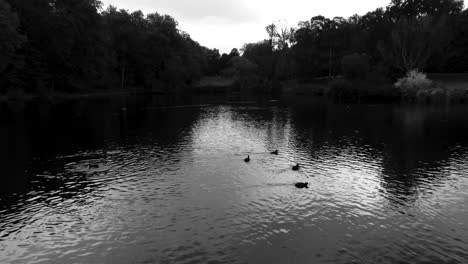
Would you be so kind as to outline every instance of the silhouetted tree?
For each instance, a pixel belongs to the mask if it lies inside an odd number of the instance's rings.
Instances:
[[[24,37],[18,32],[19,22],[17,15],[13,13],[8,3],[3,0],[0,0],[0,30],[1,34],[0,41],[0,74],[15,56],[16,51],[24,41]]]
[[[396,24],[392,31],[391,38],[391,42],[386,45],[382,44],[380,49],[385,60],[394,67],[404,73],[416,69],[424,70],[427,65],[427,62],[434,53],[434,51],[441,48],[446,42],[443,34],[444,24],[443,20],[440,19],[436,21],[430,17],[424,17],[420,18],[403,18]]]
[[[237,48],[233,48],[230,53],[229,55],[231,58],[240,56],[240,54]]]
[[[152,87],[158,83],[172,87],[189,85],[205,73],[214,72],[217,67],[219,54],[201,46],[190,38],[188,34],[179,30],[177,21],[172,17],[155,13],[146,16],[140,11],[130,13],[112,6],[101,13],[101,2],[96,0],[69,0],[65,1],[47,0],[8,0],[11,8],[2,0],[0,3],[2,35],[0,39],[2,62],[0,66],[3,72],[8,64],[11,64],[0,79],[6,87],[18,86],[31,92],[52,89],[71,92],[78,91],[91,91],[96,88],[116,88],[125,89],[133,87]],[[23,40],[28,40],[20,46]],[[24,37],[17,33],[22,32]]]
[[[464,11],[460,13],[453,16],[448,25],[451,35],[450,42],[447,46],[447,48],[441,56],[443,59],[442,71],[449,72],[468,72],[468,27],[465,25],[468,25],[468,10],[464,10]]]
[[[290,28],[284,20],[281,20],[266,26],[266,30],[269,37],[269,42],[271,49],[278,50],[285,50],[291,46],[294,42],[294,28]]]
[[[392,0],[388,8],[388,11],[393,17],[398,19],[403,16],[409,18],[415,18],[429,15],[432,16],[446,15],[458,13],[462,11],[463,7],[463,0]]]
[[[242,56],[253,62],[259,66],[259,74],[267,78],[272,78],[274,73],[275,59],[273,52],[271,48],[269,40],[265,40],[257,43],[252,43],[244,44],[242,50],[243,54]]]
[[[222,74],[227,77],[235,79],[241,91],[244,91],[249,88],[253,88],[257,84],[258,80],[256,73],[258,66],[246,58],[238,56],[233,56],[229,62],[229,67],[224,70]]]
[[[192,40],[189,34],[179,30],[177,21],[173,17],[156,13],[145,15],[140,11],[131,12],[111,6],[104,11],[99,0],[0,0],[0,83],[3,92],[13,88],[37,93],[48,92],[54,90],[72,92],[100,89],[128,89],[140,87],[171,91],[191,85],[203,75],[221,74],[224,70],[248,65],[235,48],[228,54],[220,55],[218,50],[211,50]],[[266,83],[295,78],[307,80],[323,76],[333,76],[342,73],[341,60],[344,56],[355,53],[368,55],[371,68],[384,65],[403,71],[415,67],[451,72],[467,71],[468,63],[467,10],[463,11],[463,0],[392,0],[389,6],[372,11],[362,16],[354,15],[347,19],[341,17],[329,18],[314,15],[310,20],[299,23],[297,28],[290,28],[282,20],[266,26],[267,40],[246,44],[242,47],[242,57],[257,67],[253,73]]]

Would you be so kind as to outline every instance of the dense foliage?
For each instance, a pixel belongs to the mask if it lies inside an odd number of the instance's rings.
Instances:
[[[370,71],[394,78],[416,68],[424,71],[439,72],[468,72],[468,11],[463,9],[463,0],[392,0],[389,6],[369,12],[363,16],[355,15],[348,18],[336,17],[331,19],[321,16],[315,16],[307,21],[300,22],[297,28],[289,29],[280,23],[268,25],[266,29],[269,39],[256,43],[245,44],[243,56],[259,65],[259,72],[269,78],[286,79],[294,78],[308,80],[318,77],[329,77],[345,74],[353,75],[367,71],[368,63],[351,54],[360,54],[366,57],[370,65]],[[354,61],[357,67],[364,67],[364,69],[353,69],[358,72],[342,72],[352,68],[345,66]],[[342,67],[343,58],[346,65]]]
[[[457,73],[468,72],[468,11],[463,9],[463,0],[394,0],[385,8],[379,8],[361,16],[327,18],[323,16],[315,16],[293,28],[281,21],[266,26],[267,40],[245,44],[240,51],[234,48],[229,54],[220,55],[217,49],[210,50],[193,41],[187,33],[180,31],[176,20],[169,16],[156,13],[145,15],[140,11],[130,12],[112,7],[103,10],[100,0],[0,0],[0,94],[17,91],[47,94],[54,91],[73,92],[108,90],[127,90],[137,87],[153,91],[172,92],[191,86],[204,75],[221,75],[234,79],[240,88],[264,91],[286,80],[311,80],[320,77],[334,77],[344,75],[351,83],[341,80],[334,82],[332,91],[339,91],[340,86],[347,91],[349,87],[360,87],[365,80],[394,80],[415,69],[428,72]]]
[[[139,11],[131,13],[111,6],[106,10],[102,10],[102,3],[96,0],[0,0],[0,84],[2,94],[17,89],[29,92],[48,92],[52,90],[70,92],[104,89],[129,89],[133,87],[142,87],[154,89],[174,89],[189,85],[203,74],[213,72],[220,53],[201,46],[191,39],[189,35],[177,29],[177,23],[172,17],[156,13],[145,15]]]

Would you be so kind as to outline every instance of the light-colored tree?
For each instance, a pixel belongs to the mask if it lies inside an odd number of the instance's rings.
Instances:
[[[288,26],[288,23],[284,20],[279,20],[271,24],[266,27],[266,30],[268,34],[271,47],[275,50],[284,50],[291,46],[294,42],[294,32],[295,32],[294,28]]]

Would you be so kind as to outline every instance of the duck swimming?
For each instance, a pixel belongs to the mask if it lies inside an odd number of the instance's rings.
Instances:
[[[310,183],[307,182],[299,182],[294,185],[298,188],[308,188],[308,184]]]
[[[271,152],[271,154],[278,155],[279,151],[278,153],[278,150],[274,150],[276,151]]]
[[[243,160],[246,162],[250,162],[250,156],[249,156]]]
[[[300,166],[297,162],[297,165],[293,166],[292,169],[292,170],[296,171],[299,170]]]

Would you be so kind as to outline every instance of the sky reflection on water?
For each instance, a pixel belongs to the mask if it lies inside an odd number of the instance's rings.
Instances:
[[[155,263],[281,263],[392,263],[399,262],[422,263],[465,263],[468,259],[467,201],[468,177],[468,109],[455,107],[422,107],[391,105],[338,105],[318,103],[298,103],[216,104],[188,107],[160,107],[156,99],[139,98],[126,100],[89,101],[63,105],[36,105],[13,108],[3,106],[0,116],[0,143],[5,147],[0,150],[3,166],[0,207],[0,262],[13,263]],[[309,181],[310,189],[296,189],[293,184],[298,181]],[[304,167],[297,173],[290,169],[297,161]],[[248,165],[242,161],[247,154],[253,159]],[[279,156],[268,154],[276,148],[280,151]]]

